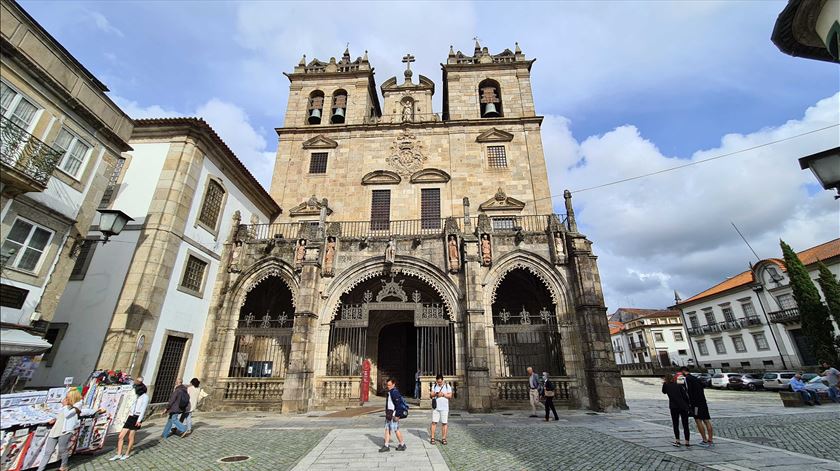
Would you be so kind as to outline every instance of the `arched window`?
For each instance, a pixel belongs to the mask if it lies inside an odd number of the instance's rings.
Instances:
[[[308,124],[313,125],[319,124],[321,123],[324,100],[324,93],[319,90],[315,90],[310,94],[308,102],[308,113],[307,120]]]
[[[478,89],[480,109],[480,116],[484,118],[499,117],[503,116],[502,107],[502,101],[499,83],[490,79],[486,79],[480,83]]]
[[[221,210],[225,194],[223,186],[217,180],[209,179],[198,219],[198,221],[202,224],[210,231],[215,232],[217,223]]]
[[[332,98],[331,117],[331,124],[340,124],[345,122],[347,102],[347,92],[341,89],[335,91]]]

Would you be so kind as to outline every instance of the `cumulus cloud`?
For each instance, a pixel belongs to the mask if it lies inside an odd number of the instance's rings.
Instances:
[[[685,295],[691,295],[746,269],[752,255],[732,227],[730,222],[735,222],[762,258],[779,257],[778,239],[782,238],[799,250],[836,238],[840,232],[837,203],[829,192],[813,191],[814,176],[798,168],[798,157],[840,145],[838,127],[679,170],[598,189],[576,193],[573,198],[579,225],[595,244],[608,304],[612,310],[632,300],[643,307],[661,307],[671,304],[674,289]],[[569,130],[570,120],[561,116],[548,116],[543,127],[546,155],[553,192],[558,195],[564,189],[582,189],[783,139],[839,123],[840,97],[840,92],[809,107],[801,118],[747,134],[723,135],[719,147],[697,151],[687,159],[665,155],[632,125],[625,125],[578,142]],[[562,212],[559,198],[554,204]]]

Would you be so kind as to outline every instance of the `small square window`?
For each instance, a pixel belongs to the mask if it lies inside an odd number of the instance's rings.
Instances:
[[[654,335],[655,342],[656,341],[664,341],[664,336],[663,334],[659,332],[655,332]]]
[[[681,349],[679,350],[678,351],[678,355],[687,355],[687,350]]]
[[[328,153],[312,153],[311,155],[309,173],[312,174],[325,174],[327,169]]]
[[[488,166],[492,168],[506,168],[507,166],[505,146],[488,146],[487,148]]]
[[[673,331],[674,340],[677,341],[682,341],[684,340],[683,333],[679,331]]]
[[[204,275],[207,264],[206,262],[189,254],[181,283],[181,287],[194,292],[199,293],[201,292],[204,279]]]
[[[752,364],[748,361],[743,361],[740,363],[741,367],[750,367],[751,365]]]
[[[496,218],[491,218],[493,230],[510,230],[514,229],[515,225],[515,218],[509,217],[500,217]]]
[[[763,363],[764,366],[774,366],[774,360],[764,360]]]

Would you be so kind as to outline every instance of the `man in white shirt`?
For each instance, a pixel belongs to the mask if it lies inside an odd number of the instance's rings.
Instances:
[[[532,414],[528,417],[538,417],[536,411],[536,407],[540,404],[539,397],[540,397],[539,390],[539,377],[534,371],[532,367],[528,367],[527,372],[529,379],[528,378],[529,396],[529,402],[532,409]]]
[[[436,384],[432,387],[431,394],[433,402],[433,409],[431,429],[431,436],[430,443],[434,445],[436,442],[436,427],[438,422],[442,422],[442,435],[441,444],[447,445],[448,420],[449,408],[449,401],[452,397],[452,389],[450,385],[444,383],[443,375],[439,374],[436,377]]]

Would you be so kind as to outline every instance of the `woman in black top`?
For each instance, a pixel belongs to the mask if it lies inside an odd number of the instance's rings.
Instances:
[[[673,446],[677,447],[681,446],[679,438],[679,422],[681,421],[684,432],[685,440],[685,446],[690,446],[689,440],[690,436],[688,425],[689,400],[685,386],[676,382],[674,376],[669,374],[663,378],[662,394],[667,394],[669,401],[669,406],[675,439]]]

